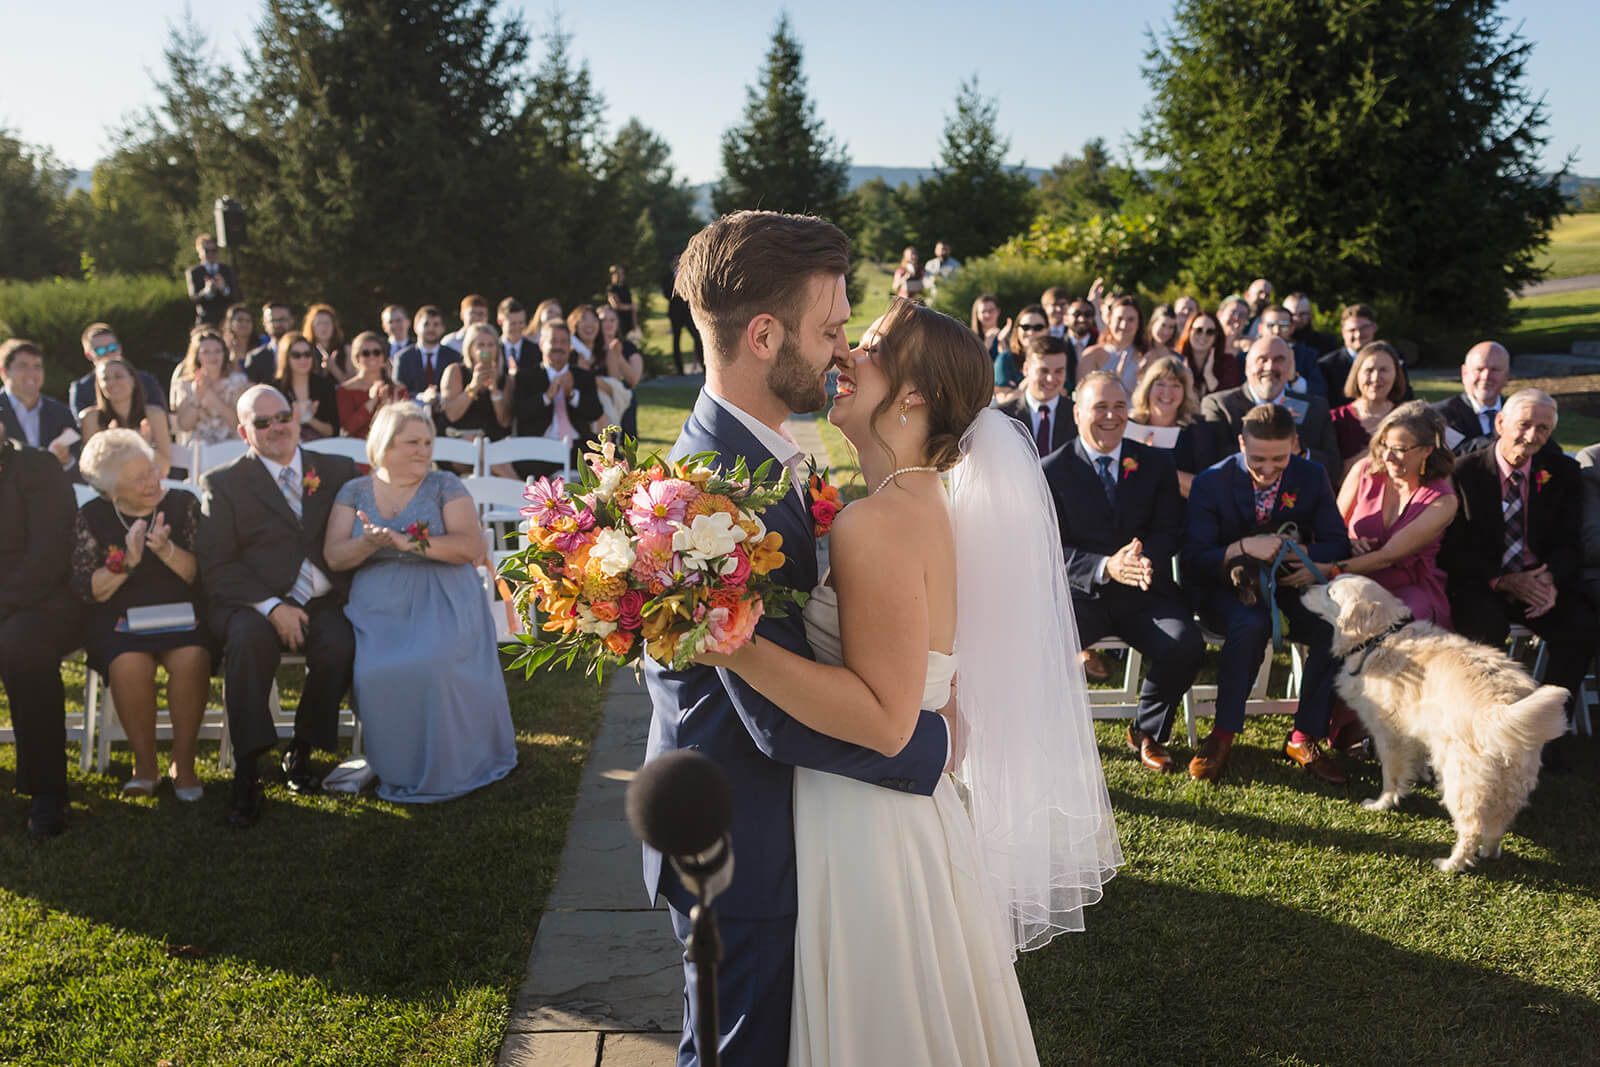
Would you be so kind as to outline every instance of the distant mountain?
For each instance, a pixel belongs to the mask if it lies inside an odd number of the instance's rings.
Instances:
[[[903,184],[914,185],[933,174],[933,167],[893,167],[870,165],[851,165],[848,174],[848,187],[851,191],[876,178],[880,178],[891,187],[897,187]],[[694,187],[696,198],[696,209],[703,218],[712,217],[711,200],[711,189],[715,183],[708,182]],[[1021,172],[1037,183],[1042,175],[1048,173],[1047,169],[1034,167],[1022,167]]]

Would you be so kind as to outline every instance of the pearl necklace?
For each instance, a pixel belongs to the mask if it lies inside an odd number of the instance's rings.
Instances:
[[[894,471],[884,478],[873,491],[873,495],[879,492],[892,480],[902,474],[916,472],[937,472],[937,468],[930,466],[907,466]]]

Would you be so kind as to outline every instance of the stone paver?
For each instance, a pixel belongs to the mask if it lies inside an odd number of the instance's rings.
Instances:
[[[553,1067],[671,1067],[682,1013],[681,953],[664,910],[652,908],[643,886],[640,847],[625,823],[625,787],[643,760],[650,715],[649,698],[631,672],[621,672],[612,683],[601,728],[580,781],[579,797],[556,881],[531,952],[526,979],[514,1005],[499,1058],[500,1067],[538,1064]]]

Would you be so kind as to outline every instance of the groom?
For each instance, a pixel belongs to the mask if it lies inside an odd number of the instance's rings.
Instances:
[[[906,792],[931,795],[949,755],[948,730],[937,712],[924,711],[909,745],[894,759],[821,735],[787,716],[728,671],[701,666],[675,672],[647,659],[645,674],[654,709],[646,759],[674,749],[693,748],[717,763],[732,785],[734,879],[715,903],[723,946],[718,985],[721,1062],[731,1066],[784,1064],[788,1054],[797,901],[792,798],[793,766],[803,766]],[[770,458],[786,466],[796,489],[761,516],[768,529],[782,535],[786,564],[774,574],[779,583],[808,592],[817,584],[816,545],[804,488],[804,454],[781,427],[789,413],[816,411],[826,403],[825,376],[831,362],[848,351],[843,327],[851,314],[845,288],[849,243],[838,227],[813,217],[751,211],[725,216],[692,238],[680,262],[675,289],[688,303],[706,346],[706,384],[671,453],[674,459],[710,450],[724,468],[744,457],[752,470]],[[646,890],[667,897],[679,942],[689,935],[688,913],[695,902],[661,854],[644,847]],[[755,635],[810,658],[803,620],[797,612],[784,619],[763,618]],[[701,1062],[695,1039],[696,996],[693,969],[685,964],[685,1015],[678,1056],[680,1067]]]

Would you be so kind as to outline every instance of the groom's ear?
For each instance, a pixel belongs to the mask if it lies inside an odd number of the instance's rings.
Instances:
[[[749,348],[758,359],[764,362],[774,360],[784,341],[783,324],[771,313],[762,313],[754,316],[745,327],[744,338]]]

